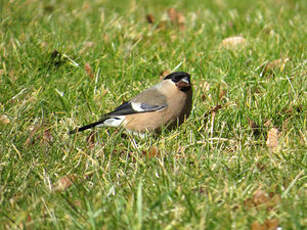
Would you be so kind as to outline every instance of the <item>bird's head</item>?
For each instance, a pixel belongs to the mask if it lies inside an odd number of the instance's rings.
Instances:
[[[191,89],[190,74],[189,74],[185,72],[174,72],[166,76],[163,80],[170,80],[175,84],[178,89],[185,92],[190,90]]]

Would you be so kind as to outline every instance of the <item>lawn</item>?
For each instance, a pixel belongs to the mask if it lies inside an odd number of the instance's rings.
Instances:
[[[252,1],[226,0],[188,0],[182,1],[168,0],[146,1],[98,0],[86,1],[76,0],[54,1],[26,0],[0,0],[0,229],[224,229],[281,230],[306,228],[307,193],[306,100],[307,79],[306,58],[307,24],[307,1],[283,0]],[[97,120],[104,113],[108,112],[150,86],[159,82],[164,75],[173,71],[184,71],[191,74],[193,86],[193,110],[186,122],[175,130],[165,130],[158,136],[148,134],[144,139],[126,133],[124,129],[99,128],[74,135],[67,134],[71,129]]]

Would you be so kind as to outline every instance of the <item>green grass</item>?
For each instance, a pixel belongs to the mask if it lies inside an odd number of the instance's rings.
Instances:
[[[226,0],[214,1],[191,0],[187,1],[163,0],[155,1],[68,1],[0,1],[0,6],[0,192],[0,229],[250,229],[255,222],[261,224],[270,219],[277,219],[281,229],[303,229],[306,225],[306,171],[306,95],[307,81],[306,77],[307,1],[283,0],[251,1]],[[165,70],[172,70],[179,65],[178,70],[190,72],[194,86],[193,111],[188,120],[176,130],[168,131],[157,137],[149,136],[142,140],[134,136],[122,137],[122,130],[110,129],[97,129],[94,142],[87,142],[90,131],[71,136],[67,135],[68,129],[97,120],[102,113],[108,112],[146,88],[158,82],[160,73]],[[185,30],[181,30],[167,19],[166,12],[169,7],[174,7],[185,16]],[[236,49],[225,49],[220,46],[223,38],[242,35],[247,41],[246,45]],[[271,151],[266,145],[267,133],[273,126],[280,131],[278,151]],[[280,58],[290,58],[283,68],[275,68],[273,73],[262,74],[264,64]],[[73,185],[63,191],[54,191],[58,181],[66,176],[73,177]],[[256,190],[265,192],[267,200],[254,205]],[[156,157],[145,157],[154,145],[160,151]],[[78,63],[78,68],[63,56],[51,57],[54,50]],[[150,12],[155,18],[154,24],[149,24],[144,17]],[[87,63],[91,66],[93,77],[89,76],[83,67]],[[158,29],[158,24],[166,18],[166,27]],[[210,111],[217,105],[223,106],[215,114]],[[250,120],[257,124],[258,130],[251,129]]]

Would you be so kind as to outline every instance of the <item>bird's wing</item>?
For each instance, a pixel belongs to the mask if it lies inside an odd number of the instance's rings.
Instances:
[[[166,97],[154,89],[149,89],[144,91],[130,101],[122,104],[113,111],[107,114],[107,116],[116,116],[132,114],[139,113],[151,112],[161,110],[167,108]]]

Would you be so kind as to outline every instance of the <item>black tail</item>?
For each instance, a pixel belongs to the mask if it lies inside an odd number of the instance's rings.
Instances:
[[[69,133],[69,135],[74,134],[78,132],[82,132],[83,131],[97,126],[103,123],[106,119],[101,119],[103,120],[100,120],[96,122],[80,127],[73,130],[69,131],[68,135]]]

